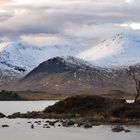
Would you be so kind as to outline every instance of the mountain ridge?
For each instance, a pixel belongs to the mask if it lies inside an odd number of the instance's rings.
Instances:
[[[78,67],[79,69],[83,69],[83,74],[82,72],[84,78],[87,79],[87,76],[84,75],[87,71],[87,75],[90,73],[94,74],[96,78],[97,70],[101,76],[102,74],[103,76],[104,77],[98,76],[97,76],[100,80],[101,81],[106,82],[106,80],[105,80],[109,75],[113,75],[113,77],[119,73],[124,73],[124,77],[125,75],[126,69],[128,69],[130,65],[138,66],[139,68],[140,60],[140,52],[139,54],[140,46],[140,39],[138,35],[132,35],[121,33],[110,39],[100,43],[100,44],[94,47],[90,47],[90,49],[86,49],[81,46],[48,46],[41,48],[36,48],[32,46],[25,45],[19,42],[5,43],[0,43],[0,86],[3,85],[11,83],[14,81],[15,82],[25,76],[26,77],[25,75],[29,75],[32,70],[38,66],[41,63],[47,60],[48,61],[55,58],[60,59],[66,63],[69,65],[67,66],[73,65],[74,67]],[[97,83],[105,86],[102,82]],[[60,73],[60,75],[67,76],[64,74]],[[74,73],[71,76],[73,77]],[[86,58],[90,58],[90,60],[88,59]],[[66,65],[64,65],[65,69]],[[89,82],[93,82],[92,80]],[[68,68],[72,69],[71,67]],[[57,68],[56,66],[55,69]],[[55,74],[58,76],[56,73]]]
[[[7,43],[0,43],[0,77],[7,76],[5,77],[9,77],[9,82],[14,81],[18,78],[21,78],[31,71],[33,69],[42,62],[53,57],[57,56],[57,55],[61,56],[62,55],[66,56],[71,54],[75,54],[78,53],[79,46],[78,48],[73,49],[73,46],[48,46],[40,48],[35,47],[22,44],[19,42],[9,42]],[[4,84],[7,80],[5,82],[3,78],[1,78],[0,80],[1,84],[3,82]],[[83,49],[81,46],[80,49]]]
[[[139,54],[140,48],[140,35],[135,34],[131,34],[121,33],[119,34],[118,34],[114,37],[110,39],[104,41],[100,43],[96,46],[92,47],[89,49],[79,54],[78,57],[83,59],[95,65],[105,67],[125,67],[130,65],[134,65],[138,63],[140,63],[140,52]]]
[[[105,93],[106,91],[119,90],[130,93],[135,93],[135,84],[133,78],[129,73],[129,69],[125,68],[121,69],[108,69],[97,67],[91,67],[88,65],[80,65],[74,64],[69,62],[63,58],[58,57],[54,57],[42,63],[23,78],[17,82],[13,87],[12,85],[12,90],[21,91],[30,91],[41,92],[39,91],[50,93],[75,94],[73,93]],[[140,76],[140,65],[138,65],[133,67],[137,68],[135,70]]]

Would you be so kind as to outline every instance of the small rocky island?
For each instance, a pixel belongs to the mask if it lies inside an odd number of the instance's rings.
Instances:
[[[20,113],[20,112],[7,116],[9,118],[34,118],[34,119],[38,118],[45,119],[55,119],[58,121],[64,121],[63,126],[67,126],[70,124],[77,124],[77,126],[91,127],[94,125],[106,124],[117,125],[121,124],[132,125],[140,125],[140,100],[134,103],[128,103],[123,99],[115,99],[97,96],[89,95],[79,95],[77,96],[69,97],[63,100],[58,102],[52,106],[50,106],[41,111],[36,112],[36,111],[24,113]]]

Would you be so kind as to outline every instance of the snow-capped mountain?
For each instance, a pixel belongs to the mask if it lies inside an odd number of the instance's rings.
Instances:
[[[67,94],[67,93],[71,94],[78,93],[105,93],[106,91],[119,90],[124,91],[128,93],[135,93],[135,83],[133,77],[129,74],[130,70],[125,68],[117,69],[108,69],[97,67],[92,67],[83,62],[71,57],[69,60],[59,57],[55,57],[43,62],[37,67],[30,72],[23,78],[19,80],[14,84],[8,87],[9,90],[24,91],[35,91],[39,92],[42,91],[42,92]],[[137,66],[133,66],[133,72],[138,73],[136,74],[140,75],[140,65],[135,65]]]
[[[98,67],[109,68],[108,71],[115,67],[122,67],[131,65],[135,65],[139,63],[140,63],[140,35],[135,34],[121,33],[119,34],[118,34],[114,37],[110,39],[104,41],[93,47],[76,46],[66,45],[62,45],[46,46],[39,48],[40,47],[31,46],[27,44],[19,42],[12,42],[0,43],[0,86],[2,83],[4,84],[20,78],[24,76],[44,61],[57,56],[62,57],[68,62],[85,67],[85,65],[88,66],[98,69]]]
[[[114,75],[110,77],[111,72],[109,72],[106,70],[98,67],[97,69],[93,67],[91,67],[85,63],[76,59],[73,57],[69,57],[68,59],[59,57],[55,57],[53,58],[43,62],[37,67],[30,72],[23,78],[20,80],[14,85],[12,85],[12,90],[29,91],[27,90],[34,91],[46,91],[50,93],[78,93],[78,92],[82,93],[86,93],[86,92],[90,93],[108,89],[112,89],[116,87],[119,89],[123,89],[124,87],[118,82],[116,82],[116,77],[119,77],[115,75],[116,72],[114,71]]]
[[[78,57],[83,59],[95,65],[105,67],[116,67],[134,65],[140,62],[140,35],[135,34],[121,33],[110,39],[106,40],[102,42],[96,46],[92,47],[89,49],[79,54]]]
[[[79,47],[67,46],[48,46],[40,48],[34,47],[28,45],[24,45],[18,42],[10,42],[6,43],[1,43],[0,46],[0,60],[1,64],[5,65],[7,67],[19,67],[25,69],[25,71],[29,71],[31,70],[40,63],[44,61],[45,60],[49,59],[53,57],[60,56],[74,55],[78,53],[80,51],[79,48]],[[82,48],[82,47],[80,48],[81,50]]]
[[[29,72],[37,66],[42,62],[49,59],[53,57],[60,56],[75,55],[84,49],[83,47],[69,46],[68,45],[60,46],[54,45],[56,46],[47,46],[40,48],[34,46],[30,46],[26,44],[23,44],[19,42],[9,42],[5,43],[0,43],[0,83],[4,81],[2,80],[8,79],[5,81],[13,80],[15,77],[18,78],[23,76]],[[8,78],[5,78],[6,77]]]

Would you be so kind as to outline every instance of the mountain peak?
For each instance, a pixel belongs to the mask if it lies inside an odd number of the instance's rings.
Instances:
[[[48,75],[57,73],[68,72],[72,72],[79,67],[75,64],[73,64],[67,61],[63,58],[59,57],[53,57],[55,58],[48,59],[48,60],[43,62],[37,67],[28,74],[25,78],[28,78],[28,75],[32,76],[33,78],[33,76],[38,74],[39,76],[39,74],[43,75],[41,74]]]
[[[60,64],[65,63],[65,60],[61,57],[57,56],[57,57],[52,58],[47,61],[43,62],[45,63],[50,64],[58,64],[56,65]]]
[[[112,38],[117,39],[124,40],[127,39],[125,40],[136,41],[140,41],[140,34],[131,32],[127,33],[129,32],[120,32],[122,33],[118,33],[115,37]]]
[[[77,56],[95,65],[105,67],[114,67],[127,66],[135,64],[140,63],[140,36],[137,34],[130,33],[130,34],[122,32],[123,33],[118,34],[114,37],[98,44],[97,46],[93,47],[92,47],[88,50],[84,51]]]

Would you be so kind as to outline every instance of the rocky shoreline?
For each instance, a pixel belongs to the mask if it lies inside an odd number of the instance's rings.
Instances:
[[[58,102],[52,106],[50,106],[46,108],[42,111],[35,111],[24,113],[17,112],[8,116],[3,115],[5,114],[0,113],[0,118],[2,118],[6,117],[10,119],[21,118],[36,119],[40,118],[41,119],[55,119],[55,122],[61,122],[62,126],[66,126],[67,127],[72,125],[77,124],[78,127],[82,126],[85,127],[91,127],[95,125],[140,125],[140,100],[135,103],[130,103],[132,104],[126,103],[127,102],[123,99],[113,99],[97,96],[85,95],[79,96],[81,95],[78,96],[70,97],[64,100]],[[54,122],[50,122],[50,123],[54,125]]]
[[[105,127],[109,127],[112,132],[123,132],[128,133],[132,131],[133,131],[132,127],[131,127],[127,125],[119,125],[121,124],[116,125],[112,124],[114,125],[105,125],[97,124],[93,124],[87,121],[82,124],[78,124],[74,121],[71,119],[65,119],[67,120],[60,119],[62,120],[56,119],[23,119],[19,120],[13,119],[8,121],[11,122],[9,121],[15,122],[14,125],[10,123],[6,122],[8,123],[1,123],[0,125],[0,129],[4,129],[8,128],[17,127],[17,128],[24,124],[24,127],[28,128],[29,131],[29,127],[31,129],[47,129],[52,128],[50,129],[55,129],[62,128],[60,129],[69,128],[73,128],[88,129],[100,127],[104,128]],[[138,128],[138,126],[133,126],[136,127]]]

